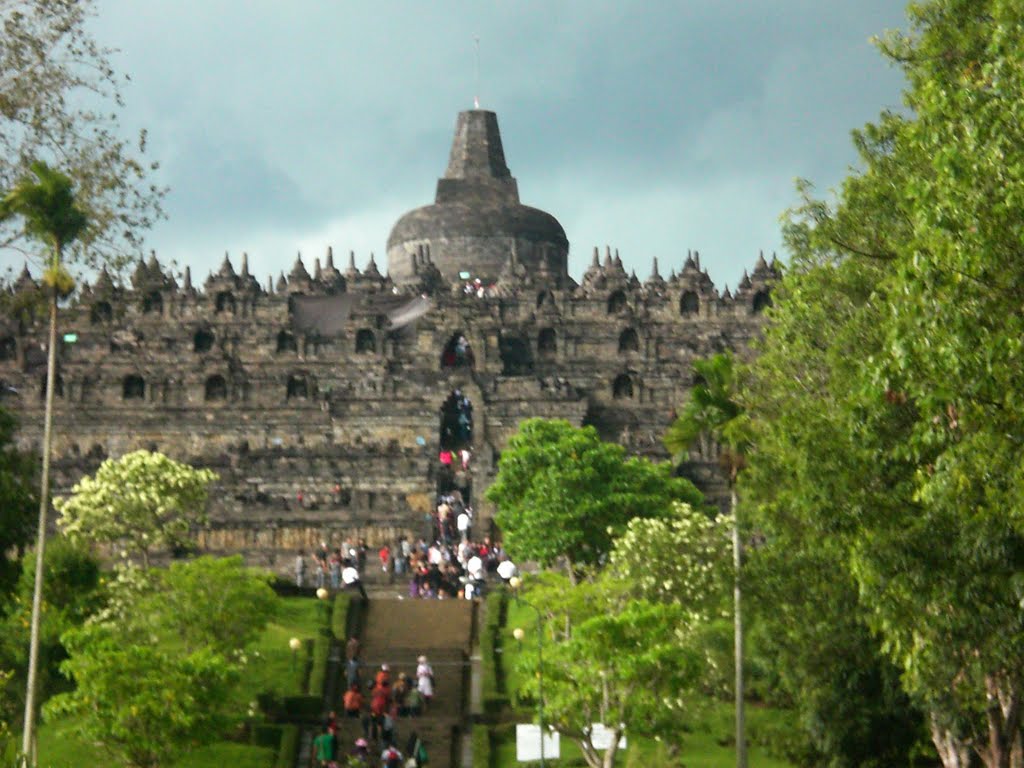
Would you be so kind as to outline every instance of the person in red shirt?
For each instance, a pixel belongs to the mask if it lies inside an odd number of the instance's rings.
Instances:
[[[364,704],[364,698],[359,689],[358,684],[353,684],[343,697],[343,705],[347,717],[352,718],[358,718]]]
[[[375,676],[375,687],[390,687],[390,672],[389,665],[385,663],[381,665],[380,669]]]

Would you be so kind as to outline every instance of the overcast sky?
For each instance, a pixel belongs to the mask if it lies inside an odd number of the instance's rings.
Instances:
[[[595,245],[618,247],[625,264],[645,279],[656,256],[664,274],[683,263],[687,249],[697,249],[716,284],[733,286],[762,250],[780,250],[779,214],[795,202],[793,179],[806,176],[824,190],[836,185],[854,159],[848,132],[900,102],[901,77],[870,46],[869,36],[904,24],[903,3],[894,0],[743,0],[482,2],[362,0],[241,1],[183,0],[98,0],[97,38],[121,50],[114,63],[133,78],[126,91],[125,129],[148,127],[150,154],[161,163],[160,180],[169,185],[168,218],[151,233],[150,244],[163,257],[191,265],[197,282],[229,252],[236,263],[244,250],[258,279],[289,268],[300,249],[308,266],[331,245],[338,256],[354,249],[360,268],[374,251],[383,270],[388,232],[402,212],[433,201],[435,181],[444,171],[457,112],[472,107],[475,88],[474,36],[480,36],[479,93],[482,108],[497,111],[507,159],[524,203],[548,210],[560,220],[570,240],[570,271],[578,279]]]

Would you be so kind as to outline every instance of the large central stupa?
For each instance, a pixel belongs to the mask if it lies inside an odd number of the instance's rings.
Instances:
[[[568,283],[567,261],[569,244],[564,231],[557,219],[546,212],[520,203],[517,183],[506,165],[496,114],[490,111],[474,110],[459,113],[447,170],[438,182],[435,202],[407,213],[398,220],[388,237],[387,248],[390,275],[396,284],[415,283],[425,263],[432,263],[448,281],[454,283],[468,276],[486,283],[496,280],[512,255],[539,281],[559,288]]]

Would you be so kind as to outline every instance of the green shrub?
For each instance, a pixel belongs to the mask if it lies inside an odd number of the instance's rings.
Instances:
[[[263,723],[255,725],[252,729],[250,739],[250,743],[255,746],[272,748],[276,752],[279,747],[282,735],[282,727],[274,724]]]
[[[495,590],[487,596],[485,606],[485,618],[480,639],[480,644],[482,667],[482,703],[485,715],[490,718],[498,717],[509,704],[509,700],[505,691],[499,651],[501,647],[501,629],[503,625],[508,593],[503,590]]]
[[[479,723],[473,726],[471,734],[473,762],[474,768],[491,768],[492,764],[491,736],[489,728],[485,724]]]
[[[305,696],[288,696],[281,699],[282,718],[288,722],[293,723],[303,722],[303,723],[319,721],[322,711],[322,697],[307,695]]]
[[[325,634],[321,634],[314,639],[313,643],[312,660],[308,682],[307,693],[322,699],[324,692],[327,664],[330,647],[330,638]]]
[[[295,725],[284,725],[282,729],[280,744],[278,750],[274,768],[292,768],[295,763],[298,751],[299,733],[299,727]]]
[[[351,625],[352,617],[349,616],[352,605],[351,594],[346,592],[339,592],[334,596],[333,608],[331,618],[331,631],[335,639],[344,643],[348,638],[352,629]]]

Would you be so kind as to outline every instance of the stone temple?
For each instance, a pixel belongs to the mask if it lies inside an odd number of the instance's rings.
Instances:
[[[555,216],[520,203],[519,188],[506,163],[495,113],[477,109],[459,114],[446,172],[438,181],[435,201],[399,217],[387,240],[387,275],[372,258],[359,270],[352,255],[340,270],[330,249],[308,267],[299,257],[288,274],[260,285],[244,255],[236,268],[228,259],[198,287],[187,270],[177,279],[153,258],[138,263],[127,286],[104,274],[81,288],[60,314],[59,374],[55,413],[55,493],[62,493],[104,459],[145,447],[217,471],[221,479],[211,495],[210,524],[200,541],[207,550],[245,553],[255,562],[285,568],[297,548],[359,535],[374,544],[403,533],[420,534],[438,488],[460,488],[485,523],[493,513],[481,495],[493,478],[500,453],[522,419],[541,415],[589,425],[634,453],[667,460],[660,438],[693,383],[692,360],[724,350],[744,351],[758,330],[779,266],[759,258],[734,292],[717,290],[696,253],[677,254],[666,277],[655,259],[645,280],[625,271],[616,251],[594,249],[593,261],[578,282],[568,273],[569,240]],[[0,319],[1,402],[20,418],[22,447],[39,447],[42,433],[46,322],[10,316]],[[696,452],[685,470],[714,497],[721,494],[711,454]],[[468,470],[445,468],[438,460],[440,450],[462,448],[472,452]],[[455,424],[455,393],[470,400],[469,424]],[[39,290],[27,269],[11,291]]]

